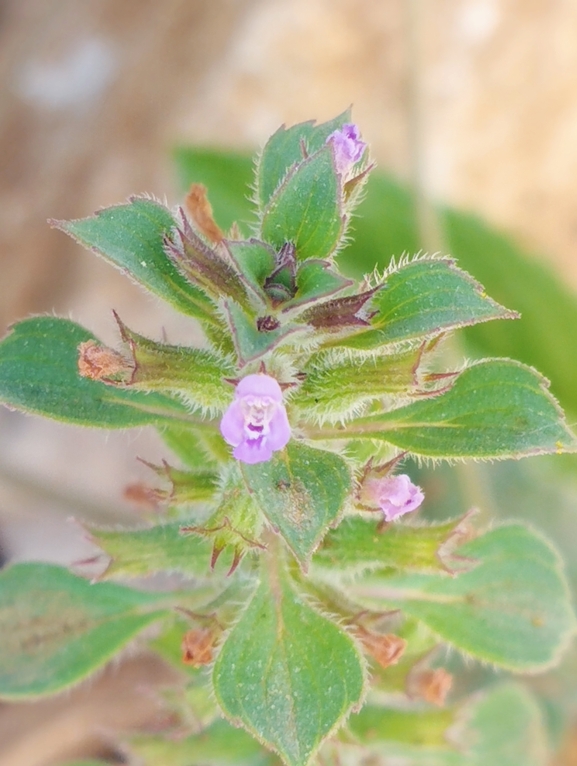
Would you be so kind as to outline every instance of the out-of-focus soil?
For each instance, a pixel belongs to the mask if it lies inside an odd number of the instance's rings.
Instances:
[[[150,192],[173,203],[178,199],[167,155],[176,140],[257,148],[278,125],[315,117],[324,120],[353,103],[355,116],[380,165],[407,179],[410,166],[406,0],[84,0],[3,0],[0,11],[0,333],[12,322],[31,313],[54,312],[72,316],[111,343],[115,337],[111,306],[136,330],[160,338],[161,327],[173,341],[194,340],[197,328],[142,293],[123,276],[46,225],[46,219],[79,217],[138,192]],[[425,182],[431,195],[477,211],[506,228],[553,265],[577,289],[577,4],[564,0],[422,0],[424,120],[423,135]],[[86,540],[66,519],[70,514],[106,522],[136,518],[122,497],[123,484],[147,476],[135,455],[158,461],[164,453],[156,438],[149,433],[101,435],[0,411],[0,544],[6,559],[46,559],[67,563],[91,552]],[[42,766],[72,753],[96,753],[107,739],[102,733],[149,723],[152,708],[128,689],[165,680],[167,671],[145,659],[134,659],[71,695],[38,704],[0,707],[0,766]]]

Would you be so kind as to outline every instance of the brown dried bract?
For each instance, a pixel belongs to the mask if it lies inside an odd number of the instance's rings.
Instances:
[[[411,674],[410,683],[410,692],[411,696],[418,696],[430,703],[439,706],[443,706],[447,695],[452,687],[453,680],[453,676],[443,668],[435,669],[423,669]]]
[[[182,660],[184,664],[198,668],[209,664],[213,658],[213,651],[217,638],[217,634],[212,630],[205,628],[201,628],[188,631],[184,635],[182,643]]]
[[[206,187],[203,184],[193,183],[190,188],[188,193],[185,198],[185,207],[188,214],[198,230],[210,241],[216,244],[220,243],[224,238],[224,234],[214,220],[212,208],[208,200]]]
[[[94,380],[107,382],[116,376],[126,373],[130,367],[125,358],[118,352],[105,346],[98,344],[95,340],[90,340],[79,344],[78,349],[79,354],[78,361],[78,371],[81,376]]]
[[[156,511],[162,499],[163,499],[158,490],[144,482],[136,482],[125,486],[123,493],[124,499],[133,504],[149,510]]]
[[[366,650],[382,668],[386,668],[399,662],[406,648],[406,641],[400,637],[394,634],[380,634],[369,631],[363,628],[358,628],[357,634],[361,642]]]

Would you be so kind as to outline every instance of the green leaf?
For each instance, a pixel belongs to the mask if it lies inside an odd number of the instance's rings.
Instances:
[[[263,288],[266,280],[271,274],[275,267],[275,253],[270,247],[256,239],[251,239],[247,241],[229,241],[225,243],[238,269],[254,288],[264,296]]]
[[[92,584],[60,567],[47,564],[24,563],[10,566],[0,574],[0,633],[2,637],[2,651],[0,655],[0,698],[15,700],[30,699],[58,692],[79,682],[104,665],[145,627],[170,613],[166,609],[158,610],[159,602],[166,602],[166,594],[136,591],[114,584]]]
[[[160,572],[178,572],[187,576],[205,576],[209,574],[209,565],[212,546],[206,538],[188,535],[184,536],[179,532],[183,522],[165,524],[143,529],[109,530],[89,529],[91,538],[111,559],[109,566],[101,577],[105,579],[119,577],[142,577]]]
[[[289,174],[275,193],[263,213],[261,224],[261,238],[278,249],[288,242],[295,244],[297,259],[316,258],[326,258],[335,250],[343,233],[344,221],[341,206],[341,192],[339,179],[335,170],[332,149],[328,145],[306,159]]]
[[[61,766],[110,766],[110,763],[108,761],[92,760],[76,760],[72,762],[67,762]]]
[[[458,540],[462,524],[467,517],[429,526],[406,526],[399,524],[390,525],[380,531],[376,521],[369,521],[359,517],[351,517],[342,522],[338,527],[328,533],[313,559],[315,565],[337,569],[347,572],[358,572],[368,569],[390,567],[404,571],[421,571],[435,572],[453,570],[458,561],[452,561],[453,542]]]
[[[160,435],[166,444],[178,457],[186,466],[195,470],[204,469],[208,469],[213,470],[216,466],[216,462],[205,445],[203,438],[206,432],[181,427],[177,425],[172,426],[166,426],[159,430]],[[223,457],[228,454],[228,449],[221,437],[223,445]]]
[[[110,766],[110,762],[108,761],[95,760],[89,759],[91,760],[78,760],[67,762],[61,766]]]
[[[296,277],[297,292],[294,298],[284,304],[283,310],[287,311],[310,303],[320,298],[332,295],[353,284],[352,280],[347,279],[331,269],[328,261],[309,259],[302,263],[299,268]]]
[[[282,126],[273,134],[266,144],[259,161],[257,173],[257,196],[261,209],[265,207],[286,176],[289,170],[297,164],[302,163],[305,157],[303,150],[309,155],[319,150],[326,142],[329,135],[350,120],[350,108],[330,121],[317,125],[312,121],[302,123],[286,128]]]
[[[173,155],[180,188],[183,192],[187,192],[192,183],[202,183],[207,187],[209,199],[217,222],[223,230],[228,230],[234,222],[243,223],[253,221],[255,217],[253,206],[250,201],[254,162],[250,155],[207,148],[179,146],[175,149]]]
[[[162,344],[138,334],[119,321],[123,340],[128,346],[133,358],[134,369],[128,384],[131,388],[149,391],[169,392],[182,395],[195,408],[200,408],[211,413],[224,411],[232,399],[232,387],[224,380],[233,376],[235,369],[230,361],[208,350],[189,347]]]
[[[279,573],[272,582],[264,578],[247,608],[223,645],[214,668],[213,678],[216,698],[226,715],[234,723],[240,723],[260,740],[276,751],[289,766],[306,766],[324,739],[339,726],[354,706],[359,704],[363,691],[364,677],[361,659],[350,637],[331,621],[317,613],[295,592],[283,573]]]
[[[574,345],[574,329],[577,325],[577,301],[574,290],[543,261],[526,252],[509,237],[491,228],[473,215],[448,209],[443,212],[447,245],[462,265],[482,282],[493,297],[520,312],[522,320],[511,324],[492,323],[469,328],[464,332],[467,345],[479,356],[504,356],[518,359],[536,368],[552,381],[552,390],[574,420],[577,415],[577,355],[566,351]]]
[[[91,217],[69,221],[52,221],[53,225],[76,239],[80,244],[102,256],[147,289],[159,296],[187,315],[203,320],[214,321],[214,306],[207,296],[183,277],[165,253],[164,240],[176,226],[176,221],[168,209],[154,200],[142,197],[132,197],[129,203],[101,210]]]
[[[312,356],[305,367],[306,378],[291,400],[298,408],[306,419],[321,422],[326,420],[334,422],[349,418],[359,411],[360,406],[366,403],[381,399],[388,394],[407,394],[416,387],[417,381],[416,370],[422,355],[421,349],[410,349],[406,351],[388,355],[370,356],[348,356],[344,358],[336,350],[322,351]]]
[[[469,348],[479,356],[503,356],[517,359],[536,368],[552,381],[552,390],[573,417],[577,416],[577,355],[566,353],[574,341],[573,329],[577,324],[577,302],[573,291],[544,263],[525,251],[508,236],[494,229],[474,215],[445,207],[440,212],[444,229],[447,251],[458,260],[459,265],[480,281],[491,296],[500,303],[521,313],[521,319],[513,323],[488,322],[463,329],[463,335]],[[373,270],[376,260],[382,269],[388,264],[391,254],[416,253],[421,249],[413,195],[409,189],[391,176],[375,171],[370,177],[355,219],[355,237],[339,255],[339,263],[347,274],[359,277]]]
[[[231,726],[227,721],[217,720],[201,732],[183,739],[168,740],[150,736],[138,737],[131,741],[130,750],[147,766],[210,766],[272,766],[278,763],[277,757],[267,751],[254,739],[241,729]]]
[[[536,766],[546,766],[549,762],[547,736],[539,706],[526,688],[514,683],[504,683],[486,691],[482,696],[475,698],[460,711],[448,710],[401,710],[367,705],[359,714],[349,718],[349,728],[364,747],[386,759],[397,759],[407,766]]]
[[[292,441],[283,452],[277,452],[270,461],[256,465],[242,464],[242,471],[248,486],[265,517],[281,534],[303,567],[307,566],[313,552],[328,529],[338,518],[351,485],[350,473],[344,460],[336,454],[311,448],[303,444]]]
[[[273,348],[288,335],[294,333],[297,329],[294,325],[288,324],[283,325],[276,329],[265,331],[259,331],[255,320],[247,316],[239,306],[232,301],[225,301],[225,307],[233,334],[235,347],[238,357],[241,366],[258,358]]]
[[[402,743],[424,747],[447,747],[446,731],[454,723],[455,713],[449,709],[417,711],[378,707],[374,705],[367,705],[358,713],[349,719],[348,726],[354,736],[361,742],[367,744],[377,741],[397,741]]]
[[[340,345],[363,349],[367,349],[404,340],[430,337],[446,331],[494,319],[517,318],[515,312],[509,311],[488,297],[482,286],[457,267],[452,260],[445,258],[421,258],[397,267],[387,276],[383,289],[379,290],[371,301],[371,307],[376,313],[371,319],[372,329],[340,341]]]
[[[575,631],[576,623],[561,562],[556,552],[548,542],[534,531],[519,524],[512,524],[496,528],[459,548],[457,553],[478,563],[473,568],[454,577],[443,575],[412,575],[370,576],[354,586],[356,596],[367,604],[400,608],[408,615],[421,620],[443,640],[469,655],[512,671],[527,672],[542,670],[556,663]]]
[[[13,326],[12,331],[0,343],[0,400],[9,407],[79,425],[109,428],[124,428],[153,424],[175,423],[189,420],[188,410],[180,402],[158,393],[146,393],[124,389],[81,377],[77,369],[79,343],[96,339],[90,332],[69,320],[46,316],[30,318]]]
[[[442,212],[448,251],[458,259],[459,264],[483,284],[489,294],[502,304],[520,312],[522,319],[513,323],[486,322],[463,330],[469,348],[480,356],[502,356],[515,358],[540,370],[552,381],[552,390],[574,419],[577,414],[577,355],[566,353],[573,343],[573,329],[577,324],[577,301],[571,290],[544,264],[527,254],[507,236],[491,228],[477,217],[454,209],[445,208]],[[373,270],[376,262],[383,269],[393,254],[399,257],[404,253],[417,253],[421,248],[413,198],[409,189],[388,175],[375,170],[370,176],[355,221],[355,236],[339,255],[339,262],[346,274],[358,277]],[[250,207],[248,197],[252,166],[251,157],[197,149],[183,150],[183,161],[177,163],[185,187],[192,181],[202,181],[208,185],[215,210],[223,209],[221,220],[247,219]],[[228,214],[229,207],[235,211]]]
[[[414,402],[402,408],[352,421],[348,426],[347,435],[358,437],[384,440],[402,449],[424,456],[438,458],[463,457],[483,459],[516,457],[563,452],[574,452],[577,448],[577,440],[568,427],[557,403],[549,393],[547,381],[532,369],[511,360],[485,360],[473,364],[462,371],[448,391],[439,395]]]
[[[489,690],[480,700],[473,703],[466,712],[467,728],[470,735],[467,739],[472,743],[465,766],[486,766],[491,763],[497,766],[543,766],[550,763],[548,750],[547,735],[541,711],[537,702],[527,689],[515,683],[506,683]]]

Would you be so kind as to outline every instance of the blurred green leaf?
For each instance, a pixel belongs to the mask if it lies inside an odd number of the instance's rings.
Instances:
[[[549,763],[547,738],[542,715],[538,705],[528,690],[517,684],[509,682],[498,685],[473,699],[460,710],[401,710],[368,706],[350,720],[350,727],[354,736],[370,751],[404,766],[544,766]]]
[[[348,427],[348,434],[357,438],[381,439],[416,454],[436,458],[464,457],[483,459],[514,457],[563,452],[574,452],[577,448],[577,439],[567,426],[560,408],[547,390],[547,381],[533,370],[517,362],[496,359],[477,362],[460,372],[449,390],[439,395],[417,401],[397,409],[352,421]]]
[[[361,698],[364,684],[364,676],[362,662],[351,638],[331,621],[315,611],[296,593],[283,572],[278,571],[270,578],[263,578],[251,602],[229,634],[216,660],[213,675],[216,698],[229,719],[239,723],[274,750],[291,766],[306,766],[324,739],[334,730]]]
[[[90,760],[75,760],[75,761],[63,763],[62,766],[110,766],[110,761]]]
[[[0,573],[0,632],[2,643],[0,658],[0,698],[12,700],[27,700],[58,692],[79,682],[100,668],[125,646],[146,626],[170,614],[166,609],[166,594],[137,591],[114,584],[104,583],[92,584],[60,567],[47,564],[24,563],[11,566]]]
[[[449,709],[431,710],[399,710],[392,708],[385,708],[368,704],[361,711],[349,719],[348,726],[355,738],[364,743],[391,740],[424,747],[436,747],[447,748],[446,730],[454,723],[455,716],[454,711]]]
[[[254,168],[254,161],[250,155],[213,148],[180,146],[175,149],[173,155],[180,187],[183,192],[187,191],[192,183],[203,183],[207,188],[208,195],[216,221],[223,229],[228,230],[234,222],[245,224],[252,222],[256,225],[256,217],[253,205],[250,200],[252,196],[251,190]]]
[[[0,343],[0,401],[12,408],[79,425],[107,428],[125,428],[150,424],[159,425],[186,421],[189,417],[188,410],[178,401],[162,394],[132,391],[82,377],[78,374],[78,347],[80,343],[96,339],[90,332],[69,320],[47,316],[30,318],[13,326],[12,330]]]
[[[444,216],[447,246],[462,266],[479,278],[493,297],[521,314],[521,321],[507,324],[495,323],[466,329],[464,336],[468,346],[480,356],[487,354],[512,357],[533,366],[550,379],[553,392],[573,418],[577,417],[577,354],[570,352],[575,346],[575,328],[577,324],[577,296],[552,270],[519,247],[509,238],[473,216],[446,209]]]
[[[469,757],[471,766],[485,766],[492,764],[499,766],[543,766],[550,763],[548,749],[547,734],[539,705],[527,689],[515,683],[505,683],[489,690],[480,699],[473,702],[465,713],[467,720],[467,729],[471,732]]]
[[[201,732],[180,740],[168,740],[150,736],[142,736],[131,740],[130,748],[145,766],[272,766],[279,763],[278,758],[263,748],[259,743],[243,730],[232,726],[227,721],[217,720]]]
[[[160,203],[146,197],[132,197],[129,203],[101,210],[91,217],[69,221],[52,221],[53,225],[71,236],[84,246],[102,256],[147,289],[169,302],[180,311],[195,318],[213,321],[214,306],[207,296],[183,277],[165,252],[164,240],[176,226],[176,222],[170,211]]]
[[[569,592],[559,556],[550,544],[534,531],[519,524],[508,524],[494,529],[458,548],[459,555],[470,558],[474,567],[453,577],[445,575],[371,575],[354,585],[355,595],[368,605],[383,608],[384,604],[402,609],[408,615],[421,620],[443,640],[475,658],[518,672],[529,672],[546,669],[556,663],[577,628]]]
[[[242,471],[249,489],[264,515],[273,527],[277,528],[302,565],[307,565],[314,550],[329,527],[336,522],[351,485],[350,473],[344,460],[335,453],[315,449],[293,441],[281,452],[277,452],[269,462],[254,465],[242,464]]]

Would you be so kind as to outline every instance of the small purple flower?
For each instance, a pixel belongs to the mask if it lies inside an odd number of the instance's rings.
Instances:
[[[225,412],[220,424],[220,430],[225,440],[234,447],[233,454],[236,459],[249,464],[264,462],[271,459],[273,451],[282,449],[290,439],[291,431],[285,408],[282,402],[282,390],[275,379],[265,374],[253,374],[245,377],[238,383],[235,393],[235,399]]]
[[[366,483],[365,496],[380,507],[384,513],[385,519],[388,523],[405,514],[416,510],[424,500],[424,495],[420,487],[413,484],[408,475],[403,474],[373,479]]]
[[[332,144],[337,172],[342,175],[347,175],[353,165],[357,163],[362,157],[366,148],[367,144],[360,139],[360,134],[358,128],[355,124],[344,124],[341,128],[335,131],[327,137],[327,142]]]

